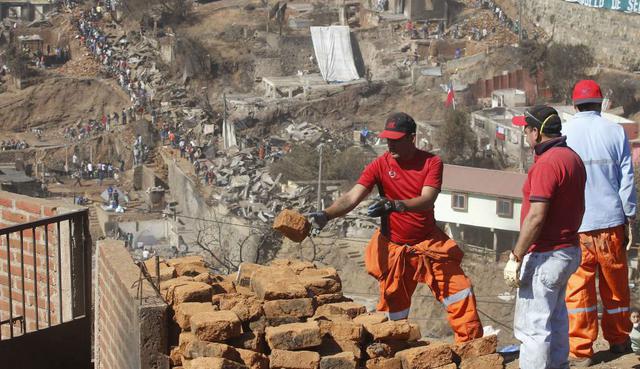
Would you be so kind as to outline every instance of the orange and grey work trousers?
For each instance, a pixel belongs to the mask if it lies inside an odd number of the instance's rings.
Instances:
[[[616,227],[579,233],[582,253],[581,263],[578,269],[571,277],[568,282],[566,294],[566,300],[569,317],[570,353],[576,357],[590,357],[594,354],[592,346],[598,335],[598,320],[596,286],[596,271],[598,275],[598,286],[603,307],[602,314],[602,324],[603,336],[611,345],[623,343],[629,338],[628,333],[632,327],[630,320],[630,292],[628,284],[628,269],[625,245],[624,224]]]
[[[379,230],[375,232],[368,245],[365,254],[366,271],[379,281],[380,293],[377,311],[387,311],[391,319],[402,319],[408,316],[412,296],[419,282],[427,284],[437,300],[443,304],[448,314],[448,321],[454,332],[456,342],[463,342],[483,336],[483,329],[478,314],[470,280],[466,277],[460,265],[463,253],[455,242],[436,227],[427,240],[412,246],[405,246],[393,243],[381,234]]]

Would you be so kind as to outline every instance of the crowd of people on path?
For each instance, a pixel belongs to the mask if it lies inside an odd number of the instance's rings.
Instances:
[[[117,166],[110,162],[103,162],[93,163],[90,161],[80,160],[76,153],[72,155],[71,168],[68,168],[75,180],[74,185],[82,186],[81,180],[97,180],[98,184],[102,185],[103,181],[108,178],[112,178],[118,181],[120,174],[125,170],[125,162],[121,159],[117,165]]]
[[[13,139],[2,140],[0,143],[0,151],[20,150],[24,149],[29,148],[29,144],[26,141],[22,140],[18,140],[11,138]]]
[[[146,86],[148,81],[132,76],[132,71],[125,55],[117,52],[109,41],[107,36],[103,31],[99,29],[95,23],[99,18],[101,13],[89,12],[81,12],[80,17],[77,22],[77,27],[79,34],[78,38],[80,46],[85,46],[91,53],[94,58],[102,65],[105,72],[110,76],[115,78],[121,87],[130,97],[133,114],[139,114],[149,109],[149,95]]]

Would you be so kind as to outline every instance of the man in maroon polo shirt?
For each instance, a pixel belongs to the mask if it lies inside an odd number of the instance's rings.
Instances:
[[[481,337],[483,331],[477,311],[471,283],[464,273],[460,265],[463,254],[455,242],[436,226],[434,216],[434,204],[441,187],[443,164],[439,157],[416,148],[415,143],[416,124],[410,116],[404,113],[394,113],[387,118],[385,129],[379,137],[387,139],[388,151],[368,165],[355,186],[323,211],[311,214],[310,218],[314,228],[321,229],[332,219],[343,216],[353,209],[377,186],[380,197],[368,209],[368,216],[381,218],[381,228],[374,233],[365,253],[366,270],[380,282],[380,297],[377,309],[388,313],[391,320],[406,319],[409,314],[412,295],[418,282],[428,284],[434,295],[446,309],[449,322],[455,334],[456,341],[461,342]]]
[[[578,233],[585,207],[584,194],[586,179],[585,168],[579,156],[566,145],[566,136],[561,136],[561,120],[556,110],[547,106],[535,106],[522,116],[513,118],[514,125],[523,126],[527,141],[534,151],[534,164],[529,170],[528,176],[523,188],[523,201],[521,213],[521,228],[519,237],[504,271],[505,282],[512,287],[518,287],[514,321],[514,336],[521,341],[519,364],[520,369],[568,368],[569,342],[567,308],[565,302],[565,291],[569,277],[576,271],[580,263],[581,255],[578,240]]]

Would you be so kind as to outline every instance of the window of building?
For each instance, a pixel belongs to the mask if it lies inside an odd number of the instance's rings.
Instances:
[[[497,199],[496,204],[496,212],[499,217],[509,218],[513,218],[513,200],[507,199]]]
[[[467,194],[457,193],[453,193],[451,199],[451,207],[455,210],[463,211],[467,211],[467,201],[468,199]]]

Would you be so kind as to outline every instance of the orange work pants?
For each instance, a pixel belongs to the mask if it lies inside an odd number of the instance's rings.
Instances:
[[[616,227],[580,233],[580,245],[582,252],[582,259],[579,268],[569,279],[566,294],[566,300],[569,318],[570,352],[574,357],[590,357],[594,354],[592,346],[598,335],[598,320],[596,286],[596,271],[598,275],[598,286],[603,307],[602,316],[602,328],[604,338],[611,344],[619,344],[624,342],[628,339],[632,324],[629,319],[630,293],[628,283],[628,267],[625,247],[624,224]]]
[[[429,235],[429,239],[412,246],[406,246],[395,244],[376,231],[368,244],[365,254],[366,271],[379,281],[380,295],[377,310],[392,313],[410,309],[412,295],[419,282],[427,284],[437,300],[443,304],[448,314],[448,321],[454,332],[456,342],[463,342],[483,336],[483,329],[478,314],[470,280],[466,277],[460,265],[463,253],[454,241],[438,228]]]

